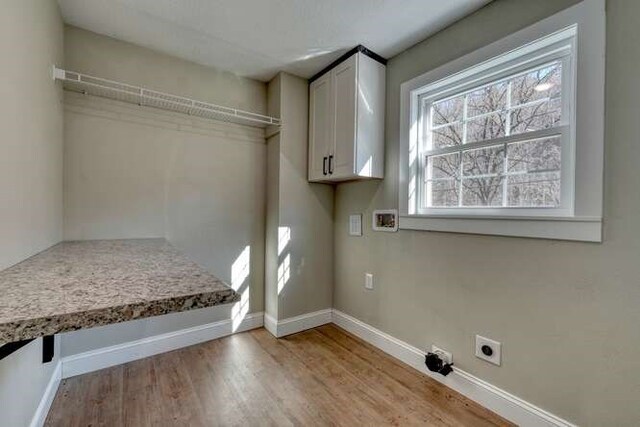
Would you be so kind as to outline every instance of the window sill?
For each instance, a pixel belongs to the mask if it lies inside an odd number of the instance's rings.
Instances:
[[[439,216],[401,215],[399,221],[399,228],[407,230],[417,230],[505,236],[577,241],[596,242],[602,242],[602,219],[595,217],[517,217]]]

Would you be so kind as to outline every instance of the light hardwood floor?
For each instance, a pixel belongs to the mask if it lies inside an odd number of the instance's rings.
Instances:
[[[334,325],[327,325],[277,340],[262,328],[72,378],[62,381],[46,422],[46,426],[264,426],[312,425],[373,426],[396,425],[461,426],[512,425],[502,418],[424,375],[403,364]]]

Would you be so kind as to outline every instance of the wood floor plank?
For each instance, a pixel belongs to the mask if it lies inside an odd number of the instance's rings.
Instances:
[[[224,375],[227,369],[232,369],[232,365],[226,365],[217,360],[212,346],[207,345],[191,346],[180,353],[181,362],[189,367],[189,374],[206,419],[211,426],[235,426],[246,425],[247,421],[245,414],[240,405],[232,404],[218,404],[227,401],[234,402],[239,399],[237,390],[230,386],[228,375]]]
[[[89,416],[96,420],[94,426],[110,426],[123,424],[122,416],[123,406],[122,396],[123,376],[124,367],[121,365],[105,370],[102,376],[97,378],[88,391],[90,395],[95,396],[94,403],[90,408]],[[120,396],[120,398],[114,398],[114,396]]]
[[[188,367],[184,366],[180,363],[179,354],[180,350],[162,354],[152,357],[154,367],[157,374],[158,390],[161,398],[163,411],[162,422],[163,424],[175,426],[191,426],[198,427],[206,425],[201,406],[194,388],[187,373]]]
[[[123,365],[123,402],[127,402],[123,406],[123,425],[129,427],[146,427],[159,426],[163,425],[163,418],[164,404],[159,392],[158,380],[154,364],[152,358],[146,358]],[[169,417],[166,414],[164,418]]]
[[[221,341],[213,341],[207,344],[214,348],[219,356],[216,360],[222,355],[230,363],[225,371],[228,385],[234,390],[235,402],[241,405],[249,425],[262,425],[285,426],[293,424],[276,404],[276,400],[268,391],[264,384],[256,379],[254,368],[251,364],[239,360],[242,347],[240,342],[241,338],[237,336],[233,336]]]
[[[421,424],[437,424],[451,426],[459,426],[460,424],[457,420],[439,407],[439,402],[432,402],[420,399],[382,370],[377,369],[365,360],[354,356],[350,351],[317,331],[311,331],[307,339],[313,342],[318,342],[327,358],[332,358],[335,362],[354,375],[367,389],[376,390],[379,398],[389,405],[394,406],[400,405],[404,406],[407,419],[404,423]]]
[[[46,421],[47,425],[58,426],[78,427],[82,425],[84,418],[82,411],[76,408],[80,408],[86,404],[87,389],[90,373],[84,376],[61,380],[60,384],[55,398],[51,407]],[[71,412],[69,408],[75,408]]]
[[[46,421],[45,426],[131,426],[332,426],[385,425],[408,426],[511,426],[507,421],[434,380],[412,369],[334,325],[327,325],[277,340],[264,329],[258,329],[72,378],[62,381]]]
[[[424,402],[436,402],[438,407],[452,414],[466,425],[482,426],[487,425],[505,425],[505,420],[482,406],[474,404],[468,399],[456,392],[423,375],[417,375],[414,369],[400,362],[376,348],[334,325],[325,325],[315,329],[316,331],[333,340],[355,357],[349,359],[354,361],[359,360],[392,378]]]
[[[288,337],[282,340],[293,352],[305,358],[306,368],[316,370],[329,389],[338,389],[347,394],[351,400],[351,404],[359,410],[362,417],[369,417],[367,424],[386,425],[437,425],[437,420],[430,413],[424,413],[425,419],[419,420],[410,417],[406,410],[398,411],[392,402],[386,399],[379,387],[372,388],[366,385],[358,375],[341,364],[336,356],[321,343],[314,339],[316,332],[312,330]]]
[[[310,425],[352,425],[358,425],[358,418],[348,400],[340,393],[335,393],[328,389],[312,370],[309,370],[299,358],[284,347],[278,340],[274,340],[272,335],[262,328],[251,332],[252,336],[280,367],[281,371],[285,374],[294,387],[294,392],[302,401],[306,401],[312,411],[318,413],[317,417],[308,421]]]
[[[240,347],[234,360],[243,365],[250,367],[256,381],[264,386],[265,390],[272,398],[272,402],[287,418],[293,425],[308,425],[315,420],[323,420],[325,411],[319,411],[311,400],[307,399],[302,389],[296,388],[295,383],[289,379],[287,370],[269,355],[249,333],[245,335],[239,335],[237,341]]]

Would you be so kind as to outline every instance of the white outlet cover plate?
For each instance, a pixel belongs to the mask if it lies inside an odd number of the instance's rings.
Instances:
[[[453,358],[451,353],[436,346],[437,345],[432,345],[431,352],[439,355],[440,357],[444,362],[445,363],[449,364],[453,362]]]
[[[476,357],[482,359],[498,366],[502,365],[501,364],[501,343],[497,341],[478,335],[476,335],[475,352]],[[482,351],[482,346],[487,345],[492,348],[493,354],[490,356],[485,355]]]

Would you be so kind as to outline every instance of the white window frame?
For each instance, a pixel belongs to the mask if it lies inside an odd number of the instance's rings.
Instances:
[[[604,74],[605,16],[603,0],[585,0],[578,4],[507,37],[406,82],[401,85],[399,229],[443,231],[588,241],[601,241],[604,126]],[[424,165],[420,131],[420,102],[426,97],[437,99],[467,90],[555,60],[562,60],[562,106],[561,131],[557,128],[520,134],[517,139],[528,140],[552,134],[562,137],[561,170],[561,205],[553,208],[485,207],[421,207],[423,185],[420,181]],[[505,137],[486,144],[492,145],[502,140],[511,141],[514,137]]]
[[[454,76],[417,89],[411,93],[411,109],[412,119],[416,124],[410,135],[410,144],[417,146],[417,158],[412,167],[418,183],[415,200],[410,202],[410,211],[426,215],[462,215],[547,216],[573,216],[574,180],[575,115],[573,114],[575,77],[574,68],[576,27],[572,26],[553,35],[534,42],[530,45],[506,55],[490,60],[490,64],[480,64],[490,69],[475,72],[476,66],[469,70],[471,75],[467,77]],[[559,207],[550,208],[494,207],[426,207],[422,205],[426,198],[423,173],[426,169],[426,152],[432,155],[455,153],[462,153],[467,149],[539,139],[554,136],[561,137],[561,203]],[[425,105],[443,98],[460,94],[479,87],[552,62],[560,62],[562,66],[562,74],[561,123],[554,128],[522,133],[485,141],[433,150],[426,150],[426,140],[423,134],[424,126],[421,121],[425,119],[423,112]]]

